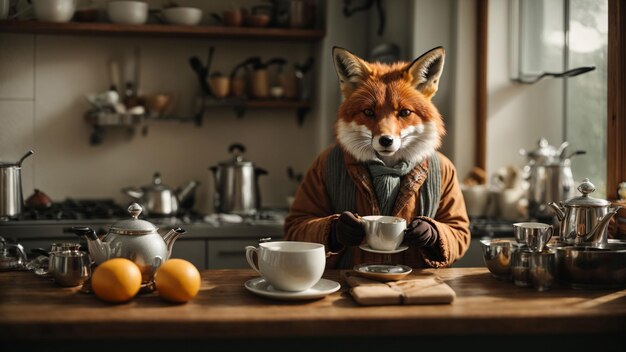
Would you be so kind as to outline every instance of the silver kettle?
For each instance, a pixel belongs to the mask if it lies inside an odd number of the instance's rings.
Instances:
[[[563,142],[558,148],[551,146],[545,138],[540,138],[537,144],[537,149],[529,151],[524,150],[520,150],[520,154],[527,157],[527,163],[523,169],[524,177],[528,184],[528,189],[527,193],[529,217],[542,220],[553,218],[554,215],[546,205],[551,202],[556,202],[573,197],[574,188],[575,184],[571,168],[571,158],[576,155],[585,154],[585,151],[577,151],[568,154],[567,149],[569,145],[568,141]]]
[[[267,174],[266,170],[255,166],[252,162],[248,161],[243,158],[246,148],[241,144],[235,143],[229,146],[228,151],[234,156],[230,159],[221,162],[216,166],[209,167],[213,174],[215,183],[215,189],[214,202],[215,212],[224,213],[229,213],[241,215],[253,215],[261,208],[261,200],[258,182],[258,177]]]
[[[17,162],[0,162],[0,220],[7,220],[19,216],[22,212],[24,203],[23,200],[23,194],[21,178],[21,164],[26,158],[34,153],[31,149]]]

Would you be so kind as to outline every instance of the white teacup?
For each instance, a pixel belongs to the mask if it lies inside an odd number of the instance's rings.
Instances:
[[[372,249],[384,251],[392,251],[398,248],[404,238],[404,231],[406,228],[406,220],[402,218],[390,216],[377,216],[365,216],[360,218],[365,221],[366,241],[367,243]]]
[[[250,266],[256,271],[276,289],[286,291],[303,291],[308,289],[315,285],[321,278],[325,268],[326,261],[325,248],[322,244],[309,242],[289,241],[270,242],[260,243],[258,248],[251,246],[246,246],[246,258]],[[255,252],[258,260],[258,268],[255,264],[253,258]]]

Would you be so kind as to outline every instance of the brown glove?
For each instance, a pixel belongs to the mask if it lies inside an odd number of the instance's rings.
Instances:
[[[356,246],[360,244],[365,236],[365,230],[363,221],[357,218],[357,215],[345,210],[331,226],[328,242],[329,242],[329,249],[334,252],[348,246]]]
[[[419,218],[414,218],[408,225],[406,230],[403,243],[419,247],[431,247],[436,244],[439,237],[438,232],[434,225],[423,219]]]

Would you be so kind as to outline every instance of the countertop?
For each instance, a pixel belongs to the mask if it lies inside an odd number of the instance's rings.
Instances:
[[[451,305],[360,306],[352,299],[344,283],[339,291],[317,300],[305,301],[283,301],[258,296],[246,290],[243,283],[257,276],[254,271],[246,269],[203,270],[201,292],[187,304],[171,304],[161,300],[156,293],[142,294],[125,304],[115,305],[102,302],[93,295],[79,292],[78,288],[63,288],[30,272],[0,272],[0,341],[19,344],[53,340],[76,341],[90,339],[105,341],[112,338],[139,341],[228,341],[229,345],[259,340],[318,341],[329,339],[338,343],[358,337],[362,340],[406,342],[418,337],[423,343],[445,336],[467,337],[462,341],[474,340],[481,336],[504,339],[517,336],[542,336],[550,339],[554,336],[568,336],[569,341],[588,340],[614,341],[624,347],[623,333],[626,326],[626,289],[602,290],[577,290],[559,286],[544,292],[496,280],[485,268],[418,269],[414,274],[435,273],[455,290],[457,297]],[[323,277],[340,282],[340,271],[328,270]]]

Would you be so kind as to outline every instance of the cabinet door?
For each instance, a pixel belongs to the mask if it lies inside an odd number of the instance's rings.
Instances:
[[[485,266],[480,239],[481,238],[472,238],[468,250],[464,256],[458,261],[452,264],[451,267],[459,268],[464,267],[483,267]]]
[[[259,238],[252,238],[248,239],[226,240],[208,240],[208,267],[211,269],[235,269],[250,268],[246,260],[245,251],[245,246],[253,246],[257,247],[259,242]]]
[[[174,244],[172,252],[171,258],[179,258],[184,259],[192,263],[200,270],[207,269],[208,265],[206,258],[206,249],[207,245],[205,240],[192,240],[178,239]]]

